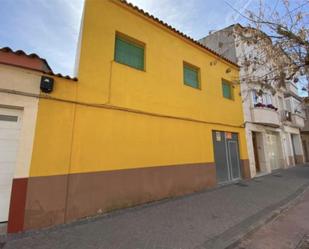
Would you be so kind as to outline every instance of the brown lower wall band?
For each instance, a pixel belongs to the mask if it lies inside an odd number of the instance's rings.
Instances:
[[[302,155],[297,155],[293,156],[290,156],[288,157],[289,161],[289,165],[293,165],[302,164],[304,163],[304,156]]]
[[[251,178],[251,174],[249,160],[247,159],[245,160],[241,160],[241,164],[242,178],[245,179],[249,179]]]
[[[289,166],[291,166],[295,164],[294,161],[294,156],[288,156],[289,164]]]
[[[303,164],[304,162],[304,156],[302,155],[295,155],[295,164]]]
[[[66,192],[68,175],[61,175],[59,176],[35,177],[30,177],[28,180],[27,196],[25,212],[24,226],[24,230],[47,227],[55,225],[64,223],[65,221],[64,217],[66,198]]]
[[[216,172],[214,163],[201,163],[173,166],[165,166],[145,168],[122,170],[88,173],[75,174],[58,176],[38,177],[31,177],[28,181],[28,187],[24,226],[24,230],[46,227],[67,222],[84,217],[94,215],[111,210],[122,208],[174,196],[178,196],[212,187],[216,185]]]
[[[216,185],[216,171],[214,163],[202,163],[198,164],[193,164],[166,166],[110,171],[55,176],[39,177],[31,177],[28,181],[27,198],[25,211],[24,230],[33,229],[51,226],[68,222],[87,216],[95,215],[99,213],[144,203],[169,197],[178,196],[210,188]],[[250,178],[250,170],[248,160],[242,160],[242,174],[243,178]]]
[[[25,208],[26,200],[27,188],[28,178],[16,178],[18,179],[13,179],[12,185],[11,196],[9,214],[9,218],[8,227],[7,229],[8,233],[16,233],[22,231],[24,227],[24,220]]]

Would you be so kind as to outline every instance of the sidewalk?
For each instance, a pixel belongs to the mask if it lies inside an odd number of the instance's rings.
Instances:
[[[180,198],[173,199],[111,213],[107,215],[52,229],[18,236],[8,237],[4,249],[111,249],[181,249],[224,248],[242,237],[245,233],[259,225],[263,224],[272,217],[283,206],[303,192],[309,184],[309,166],[302,166],[276,172],[276,173],[238,184],[234,184],[211,190],[194,194]]]
[[[271,222],[261,228],[255,232],[244,239],[235,249],[280,249],[309,249],[309,190],[306,190],[304,194],[297,198],[294,206],[284,212]]]

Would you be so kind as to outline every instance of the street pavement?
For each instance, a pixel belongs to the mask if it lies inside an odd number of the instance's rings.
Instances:
[[[295,200],[295,205],[283,212],[273,220],[264,226],[263,226],[255,232],[244,239],[235,249],[281,249],[309,249],[309,190],[308,190]]]
[[[309,165],[277,171],[272,174],[236,184],[232,184],[178,198],[171,199],[137,207],[114,212],[94,218],[87,219],[71,224],[36,232],[2,238],[2,242],[6,242],[3,249],[191,249],[214,248],[225,248],[233,245],[248,232],[261,226],[272,219],[287,206],[309,186]]]

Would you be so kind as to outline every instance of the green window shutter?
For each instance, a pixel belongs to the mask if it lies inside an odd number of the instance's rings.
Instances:
[[[132,67],[140,70],[144,70],[144,47],[141,46],[130,41],[128,41],[121,37],[117,36],[116,35],[115,54],[115,61]]]
[[[187,65],[184,65],[184,84],[195,88],[199,88],[199,80],[198,69],[196,69]]]
[[[232,99],[232,89],[231,84],[227,83],[229,82],[222,81],[222,87],[223,97],[228,99]]]

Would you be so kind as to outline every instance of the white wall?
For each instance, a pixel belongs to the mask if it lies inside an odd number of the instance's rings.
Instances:
[[[23,111],[20,138],[19,150],[18,150],[16,166],[14,178],[19,178],[28,177],[32,154],[32,150],[38,106],[38,98],[22,96],[8,93],[3,93],[2,89],[8,89],[37,94],[40,92],[39,84],[41,75],[38,73],[32,71],[4,65],[0,65],[0,108],[17,108]]]

